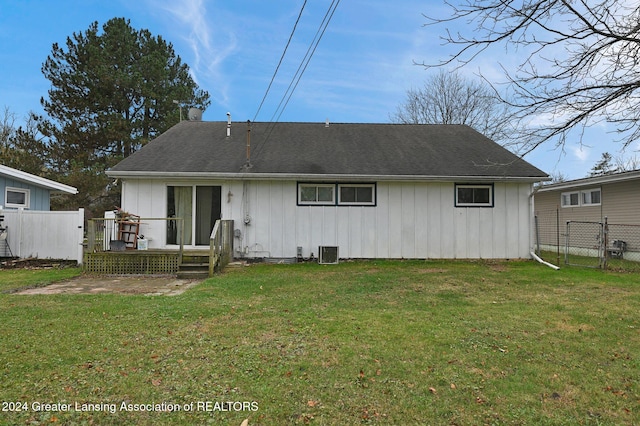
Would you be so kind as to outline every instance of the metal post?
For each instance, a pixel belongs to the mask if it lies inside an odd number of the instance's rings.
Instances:
[[[541,257],[540,243],[539,224],[538,216],[536,214],[534,217],[535,226],[536,238],[536,252],[539,257]]]
[[[570,221],[567,221],[566,224],[565,246],[565,264],[569,265],[568,253],[569,255],[569,245],[570,225]]]
[[[606,270],[607,268],[607,261],[608,253],[607,255],[608,239],[608,219],[606,215],[604,218],[603,234],[602,261],[602,269]]]
[[[557,265],[561,264],[560,263],[560,222],[559,211],[559,207],[557,207],[556,212],[556,221],[557,249]]]

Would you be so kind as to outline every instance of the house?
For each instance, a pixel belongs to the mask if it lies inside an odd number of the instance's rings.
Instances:
[[[561,222],[572,221],[584,221],[603,222],[607,216],[609,223],[635,225],[640,225],[640,175],[640,170],[610,174],[544,185],[535,193],[535,207],[537,211],[560,210]]]
[[[50,197],[51,193],[60,193],[77,194],[78,192],[76,188],[28,173],[9,167],[0,164],[0,209],[17,209],[21,208],[29,210],[46,211],[50,211]]]
[[[546,174],[469,127],[461,125],[354,124],[335,123],[246,123],[182,121],[107,172],[107,175],[122,180],[122,209],[143,217],[184,217],[184,233],[160,222],[149,221],[144,232],[151,248],[175,248],[182,234],[185,247],[208,246],[213,223],[220,218],[234,220],[234,257],[284,259],[318,257],[319,246],[337,246],[340,258],[529,258],[532,246],[532,192],[534,183],[548,179]]]
[[[566,246],[566,251],[578,247],[592,247],[602,245],[599,250],[606,250],[609,255],[640,261],[640,174],[640,170],[629,171],[550,184],[540,187],[535,194],[535,209],[541,228],[540,238],[542,246]],[[575,231],[589,226],[586,236],[580,241]],[[603,225],[606,219],[608,225],[605,242]],[[598,242],[594,241],[594,234],[601,235]],[[545,231],[545,227],[553,229]]]

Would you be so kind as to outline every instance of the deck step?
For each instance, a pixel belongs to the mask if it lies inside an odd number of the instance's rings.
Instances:
[[[182,279],[192,279],[196,280],[205,279],[209,277],[208,270],[208,268],[206,272],[200,271],[178,271],[177,276],[177,278]]]
[[[185,252],[182,257],[182,261],[177,274],[178,278],[185,279],[204,279],[209,277],[209,255],[204,253]]]

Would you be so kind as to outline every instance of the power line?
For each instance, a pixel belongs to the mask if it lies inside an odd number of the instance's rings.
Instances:
[[[287,98],[285,103],[277,117],[276,122],[277,122],[282,114],[293,94],[315,51],[340,1],[341,0],[333,0],[317,32],[298,69],[278,106],[279,109],[286,96]],[[271,118],[272,123],[277,110]],[[331,9],[334,4],[336,5]],[[293,83],[295,79],[295,85]],[[289,93],[288,98],[287,93]]]
[[[260,153],[268,141],[275,127],[299,83],[327,28],[341,0],[333,0],[327,11],[313,39],[310,44],[308,49],[282,98],[268,124],[263,142],[259,148],[255,151],[254,156]]]
[[[272,85],[284,58],[302,15],[307,2],[307,0],[305,0],[301,8],[295,23],[285,47],[280,59],[269,84],[260,104],[252,121],[256,122],[255,121],[266,99]]]

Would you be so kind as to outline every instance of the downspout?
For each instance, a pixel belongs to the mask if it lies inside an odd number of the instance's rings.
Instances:
[[[552,264],[545,261],[539,257],[532,251],[530,253],[534,260],[538,261],[538,262],[551,268],[555,270],[559,270],[560,268],[557,266]]]
[[[534,235],[535,229],[535,223],[533,223],[535,218],[535,212],[534,197],[537,192],[542,185],[542,182],[540,182],[540,186],[536,188],[534,183],[531,183],[531,189],[529,197],[529,204],[530,218],[529,223],[530,253],[533,255],[535,251],[535,240],[536,236]]]
[[[538,256],[532,249],[530,254],[534,260],[538,261],[538,262],[555,270],[561,269],[557,266],[545,261]],[[533,197],[538,191],[542,185],[541,182],[539,187],[534,187],[529,197],[530,201],[530,205],[531,217],[535,217],[535,208],[534,201]],[[532,232],[534,231],[530,231],[530,239]]]

